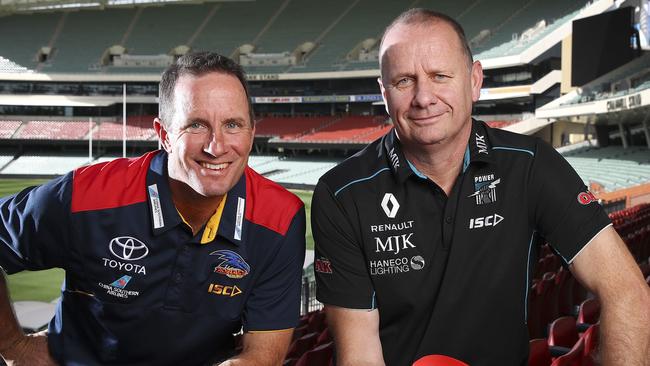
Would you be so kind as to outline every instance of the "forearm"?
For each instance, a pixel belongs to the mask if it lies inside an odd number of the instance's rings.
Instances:
[[[220,364],[220,366],[281,366],[284,360],[284,357],[279,357],[279,355],[274,355],[270,357],[271,359],[264,358],[262,354],[254,352],[246,352],[245,349],[242,353]],[[286,354],[286,349],[285,351],[282,355]]]
[[[616,304],[603,303],[601,317],[601,355],[604,366],[616,365],[643,366],[650,360],[650,288],[641,288],[635,293],[628,294],[617,299]]]
[[[24,335],[15,315],[9,299],[9,295],[4,271],[0,269],[0,355],[6,350],[10,348],[21,339]]]
[[[245,333],[243,339],[243,349],[240,354],[220,364],[220,366],[281,366],[284,360],[293,334],[293,329],[262,332]]]
[[[347,309],[335,306],[326,306],[328,322],[333,335],[337,351],[337,366],[384,366],[385,364],[382,351],[382,347],[379,336],[379,314],[377,310],[370,311],[366,310]]]

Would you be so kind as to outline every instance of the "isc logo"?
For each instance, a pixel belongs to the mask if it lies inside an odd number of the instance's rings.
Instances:
[[[210,284],[209,287],[208,292],[219,295],[233,297],[242,293],[242,292],[236,285],[234,286],[226,286],[218,284]]]
[[[491,226],[495,226],[505,219],[503,217],[495,213],[495,214],[484,217],[474,218],[470,219],[469,227],[470,229],[486,227]]]

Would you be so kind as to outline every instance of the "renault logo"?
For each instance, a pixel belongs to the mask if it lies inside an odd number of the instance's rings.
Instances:
[[[395,218],[400,206],[398,202],[392,193],[386,193],[383,198],[381,204],[381,206],[388,218]]]
[[[148,249],[144,243],[135,238],[127,236],[114,237],[110,242],[109,247],[110,252],[115,256],[123,260],[130,261],[135,261],[143,258],[148,255]]]

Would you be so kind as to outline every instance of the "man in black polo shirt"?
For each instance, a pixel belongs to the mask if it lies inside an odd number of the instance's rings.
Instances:
[[[482,82],[482,64],[473,61],[461,27],[446,15],[415,8],[399,16],[386,30],[380,48],[380,87],[395,129],[323,176],[315,189],[312,208],[312,224],[316,244],[317,298],[326,305],[328,320],[336,342],[338,365],[409,365],[427,354],[447,355],[471,365],[526,365],[528,351],[527,308],[530,275],[541,242],[549,241],[575,276],[597,296],[602,304],[603,356],[604,364],[641,365],[647,362],[650,314],[650,293],[635,263],[597,202],[568,164],[551,147],[537,139],[493,129],[471,118],[472,103],[478,100]]]

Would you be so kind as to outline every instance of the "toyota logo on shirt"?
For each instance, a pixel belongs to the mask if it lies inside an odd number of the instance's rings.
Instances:
[[[109,247],[110,252],[116,257],[128,261],[135,261],[143,258],[147,256],[149,251],[145,244],[139,240],[128,236],[114,237],[110,242]]]

